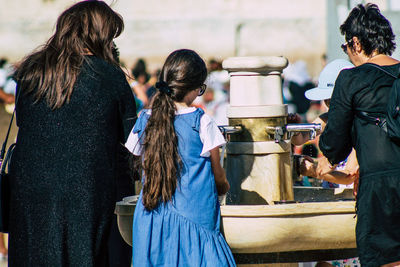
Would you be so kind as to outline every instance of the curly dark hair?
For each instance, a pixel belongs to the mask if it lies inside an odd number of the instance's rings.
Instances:
[[[375,50],[380,54],[392,55],[396,47],[395,41],[395,36],[392,30],[391,24],[381,13],[377,5],[369,3],[364,6],[360,4],[353,8],[344,23],[340,27],[341,34],[345,36],[345,40],[350,43],[353,37],[357,37],[366,55],[370,56]]]

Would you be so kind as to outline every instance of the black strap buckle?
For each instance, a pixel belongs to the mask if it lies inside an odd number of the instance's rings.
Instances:
[[[358,111],[357,110],[356,115],[363,120],[374,124],[378,126],[386,132],[387,132],[387,128],[386,119],[384,116],[378,117],[380,116],[375,116],[363,111]]]

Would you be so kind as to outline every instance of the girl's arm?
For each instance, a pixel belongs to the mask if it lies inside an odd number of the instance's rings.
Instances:
[[[220,156],[219,147],[214,147],[210,152],[210,157],[211,161],[212,169],[214,176],[218,195],[223,195],[227,193],[230,187],[229,183],[226,177],[225,172],[220,163]]]
[[[346,164],[345,169],[340,171],[334,170],[330,172],[323,175],[317,175],[317,168],[318,162],[313,162],[311,158],[306,158],[302,164],[301,169],[301,174],[313,177],[320,179],[326,180],[326,181],[338,184],[346,184],[344,185],[352,184],[358,176],[358,171],[359,167],[356,155],[354,148],[347,160]]]
[[[359,167],[358,162],[356,157],[356,153],[354,149],[352,149],[352,151],[347,159],[347,161],[344,170],[338,171],[333,171],[324,175],[321,176],[321,180],[322,179],[339,184],[345,184],[347,185],[353,183],[356,178],[358,177],[359,171]]]
[[[320,177],[317,177],[317,178],[325,180],[332,183],[348,185],[353,183],[356,178],[356,176],[350,174],[342,171],[333,171],[330,173],[328,173]]]
[[[349,174],[352,175],[358,176],[359,172],[359,168],[358,161],[356,156],[356,152],[353,147],[352,151],[349,156],[346,163],[344,171]]]

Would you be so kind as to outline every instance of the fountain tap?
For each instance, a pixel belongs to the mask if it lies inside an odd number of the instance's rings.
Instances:
[[[283,140],[286,133],[289,133],[288,138],[289,138],[289,140],[293,133],[304,132],[309,132],[310,136],[310,140],[315,139],[317,132],[320,132],[322,128],[321,124],[311,123],[301,123],[297,124],[288,124],[284,126],[267,126],[266,129],[267,133],[275,135],[274,136],[275,142],[278,143]]]
[[[286,128],[289,133],[304,132],[309,132],[310,134],[310,140],[315,139],[317,133],[321,131],[322,127],[321,124],[317,123],[305,123],[303,124],[290,124],[286,125]]]
[[[219,130],[221,131],[225,138],[226,140],[227,135],[241,132],[242,130],[242,126],[231,126],[225,125],[223,126],[218,126]]]

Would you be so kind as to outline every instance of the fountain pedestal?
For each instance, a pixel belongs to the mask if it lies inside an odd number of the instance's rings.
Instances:
[[[285,200],[293,200],[292,179],[287,179],[291,174],[290,140],[276,143],[273,137],[266,132],[266,126],[286,126],[287,106],[283,104],[281,72],[289,64],[285,57],[238,57],[226,59],[223,63],[223,67],[230,72],[230,105],[227,113],[230,126],[241,126],[242,131],[231,136],[227,148],[226,173],[231,186],[227,199],[227,204],[253,205],[260,204],[271,204]]]

